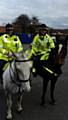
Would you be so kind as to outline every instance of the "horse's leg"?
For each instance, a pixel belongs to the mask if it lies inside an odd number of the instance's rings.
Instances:
[[[43,85],[42,92],[41,105],[44,105],[45,103],[45,97],[47,89],[48,83],[48,78],[47,80],[43,79]]]
[[[58,77],[54,77],[51,81],[50,92],[51,102],[54,106],[55,103],[54,94],[55,89],[55,85],[57,81]]]
[[[30,69],[30,74],[29,78],[30,86],[32,86],[32,69]]]
[[[31,88],[30,81],[29,81],[25,83],[25,89],[23,89],[27,92],[30,92],[31,90]]]
[[[7,117],[6,117],[8,120],[12,119],[11,106],[12,108],[12,101],[11,94],[9,93],[7,93]]]
[[[22,100],[23,94],[22,93],[18,93],[17,102],[17,111],[20,112],[23,110],[22,104]]]

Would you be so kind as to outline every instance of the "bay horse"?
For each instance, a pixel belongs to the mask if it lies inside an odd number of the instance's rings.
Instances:
[[[53,106],[55,104],[55,100],[54,96],[55,86],[59,76],[62,74],[62,69],[61,68],[64,63],[65,58],[67,54],[67,42],[65,38],[65,41],[63,41],[61,49],[59,48],[59,44],[57,44],[56,48],[51,51],[49,58],[47,61],[43,61],[39,59],[40,57],[41,56],[36,56],[32,59],[34,59],[33,62],[33,66],[36,70],[37,71],[33,74],[36,76],[37,74],[41,76],[43,79],[42,95],[41,98],[41,105],[44,106],[45,104],[45,99],[48,83],[50,79],[51,84],[50,87],[50,102]]]

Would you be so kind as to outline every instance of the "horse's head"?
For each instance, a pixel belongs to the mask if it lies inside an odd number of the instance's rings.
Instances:
[[[15,70],[18,76],[19,80],[19,82],[26,84],[28,87],[27,88],[29,92],[30,89],[30,81],[29,83],[30,76],[30,72],[31,66],[30,65],[30,61],[28,61],[26,56],[24,54],[23,56],[19,54],[16,55],[16,60],[14,62]]]

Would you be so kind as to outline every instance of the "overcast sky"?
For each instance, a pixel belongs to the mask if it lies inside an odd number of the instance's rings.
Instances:
[[[22,14],[26,14],[31,17],[32,16],[37,16],[40,21],[46,24],[51,27],[56,28],[68,28],[68,0],[0,0],[0,25],[3,25],[7,23],[7,22],[11,22],[17,17]]]

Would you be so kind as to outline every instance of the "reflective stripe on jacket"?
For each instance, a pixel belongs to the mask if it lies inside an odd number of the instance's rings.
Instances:
[[[19,52],[23,50],[22,44],[21,43],[19,37],[15,35],[10,36],[7,34],[5,34],[1,36],[0,39],[0,59],[2,59],[8,61],[9,59],[7,55],[8,53],[12,51],[15,52]]]
[[[37,55],[41,55],[40,61],[41,60],[47,60],[49,57],[50,51],[51,53],[51,48],[55,48],[55,45],[53,40],[52,37],[50,37],[47,33],[45,36],[41,36],[41,37],[38,35],[35,36],[32,46],[32,48],[30,56],[32,56],[32,54]]]

